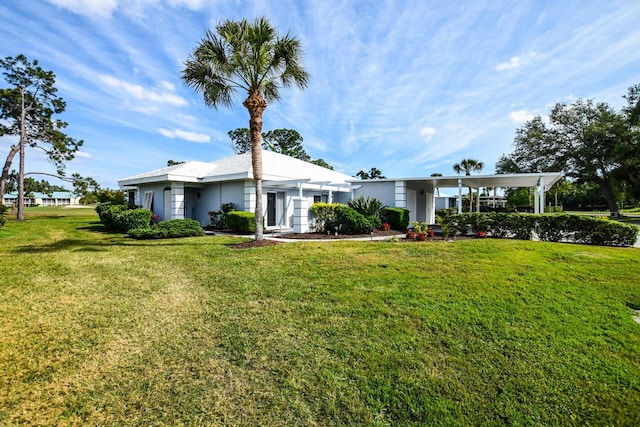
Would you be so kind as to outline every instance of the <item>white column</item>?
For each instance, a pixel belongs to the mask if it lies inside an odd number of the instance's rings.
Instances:
[[[544,176],[543,178],[541,175],[539,185],[540,183],[540,197],[541,213],[545,213],[545,204],[546,206],[545,197],[545,189]]]
[[[329,204],[333,203],[333,191],[331,190],[329,190],[328,197],[328,202]]]
[[[244,212],[254,212],[255,210],[256,202],[255,183],[252,181],[244,181]]]
[[[539,214],[540,212],[540,206],[539,189],[539,185],[536,185],[534,189],[534,213]]]
[[[185,206],[184,191],[184,183],[178,182],[171,182],[171,212],[170,219],[184,219]]]
[[[293,198],[294,208],[293,227],[294,233],[306,233],[309,231],[308,218],[308,200],[305,198]]]
[[[407,208],[407,198],[406,181],[395,181],[395,207],[402,208]]]
[[[477,188],[476,205],[476,212],[480,212],[480,187]]]
[[[458,199],[457,204],[458,210],[458,214],[461,214],[462,212],[462,179],[460,178],[458,178]]]

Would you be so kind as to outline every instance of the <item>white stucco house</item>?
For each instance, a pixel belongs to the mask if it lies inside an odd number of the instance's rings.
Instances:
[[[351,198],[362,196],[376,197],[388,206],[409,209],[410,220],[435,222],[437,188],[457,188],[457,207],[461,213],[462,197],[468,187],[476,189],[484,187],[535,187],[536,212],[543,212],[545,204],[544,192],[563,176],[557,173],[401,178],[377,180],[363,180],[274,152],[263,150],[263,212],[267,229],[292,229],[296,232],[308,232],[310,221],[309,208],[314,202],[345,203]],[[130,202],[151,210],[163,220],[183,218],[193,218],[205,227],[209,222],[208,211],[219,210],[223,203],[233,203],[237,209],[249,212],[255,211],[255,185],[252,178],[251,153],[246,153],[211,162],[192,161],[135,175],[118,181],[120,188],[128,193]]]

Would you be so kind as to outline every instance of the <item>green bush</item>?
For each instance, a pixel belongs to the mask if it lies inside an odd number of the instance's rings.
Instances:
[[[209,211],[208,214],[210,218],[210,228],[217,230],[224,230],[228,228],[227,221],[226,217],[228,213],[236,209],[234,204],[230,202],[222,204],[219,211]]]
[[[96,210],[99,216],[101,223],[109,230],[118,230],[117,220],[117,216],[121,214],[126,209],[125,205],[118,204],[114,204],[110,202],[100,203],[96,208]]]
[[[116,229],[125,233],[132,229],[148,227],[150,223],[152,212],[146,209],[139,208],[137,209],[132,209],[123,211],[115,217]]]
[[[494,237],[530,240],[535,232],[541,240],[554,242],[563,241],[593,245],[614,246],[632,246],[637,239],[638,227],[609,220],[576,215],[560,214],[547,214],[539,215],[508,213],[466,213],[458,215],[452,215],[442,222],[443,227],[450,231],[454,230],[459,233],[465,233],[469,229],[476,231],[486,231]]]
[[[359,196],[348,201],[347,205],[362,215],[367,218],[374,216],[381,217],[384,213],[387,207],[378,199],[374,197],[364,196]]]
[[[331,227],[330,230],[337,228],[340,233],[349,235],[370,233],[373,229],[371,223],[362,215],[353,209],[343,205],[335,207],[335,219],[326,224]]]
[[[382,221],[380,217],[376,215],[372,215],[374,216],[369,216],[365,218],[370,222],[372,229],[380,229],[382,226]]]
[[[171,238],[198,236],[204,235],[204,231],[198,222],[192,219],[176,219],[172,220],[164,221],[156,225],[131,229],[128,233],[130,237],[138,239],[148,239]]]
[[[226,214],[226,219],[228,227],[234,232],[245,233],[255,233],[256,229],[255,224],[255,217],[254,213],[241,211],[232,211]]]
[[[335,220],[335,208],[342,205],[334,203],[330,204],[330,203],[317,202],[312,205],[310,209],[313,214],[315,218],[315,231],[320,232],[333,231],[327,227],[327,224]]]
[[[409,210],[402,208],[388,207],[384,212],[383,217],[384,221],[388,223],[393,230],[405,231],[409,224]]]

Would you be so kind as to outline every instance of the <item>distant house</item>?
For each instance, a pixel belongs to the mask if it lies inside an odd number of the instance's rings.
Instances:
[[[57,191],[50,194],[36,192],[31,193],[23,199],[26,207],[37,206],[60,206],[79,205],[79,197],[74,196],[71,192],[65,191]],[[18,193],[9,193],[4,195],[3,202],[4,206],[12,206],[17,203]]]
[[[267,150],[262,152],[263,160],[263,212],[267,229],[292,229],[297,232],[309,231],[311,217],[308,209],[314,202],[345,203],[351,198],[361,196],[376,197],[388,206],[409,209],[411,221],[415,220],[433,223],[438,205],[437,188],[457,188],[456,206],[461,211],[463,188],[498,187],[536,187],[536,212],[541,212],[545,206],[544,191],[562,177],[560,173],[466,176],[385,179],[379,180],[359,180],[345,174]],[[194,218],[203,226],[209,224],[208,211],[219,210],[222,204],[233,203],[237,209],[250,212],[255,211],[255,185],[253,178],[250,152],[211,162],[192,161],[147,172],[118,180],[119,187],[128,193],[130,202],[151,210],[163,220],[183,218]],[[444,203],[451,205],[452,201],[449,197]]]

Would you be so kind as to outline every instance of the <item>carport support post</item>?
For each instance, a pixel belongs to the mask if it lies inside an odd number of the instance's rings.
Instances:
[[[539,179],[540,193],[540,213],[544,213],[545,211],[545,187],[544,178],[542,175]]]
[[[461,214],[462,212],[462,179],[460,178],[458,178],[458,198],[457,202],[458,212],[456,213]]]

